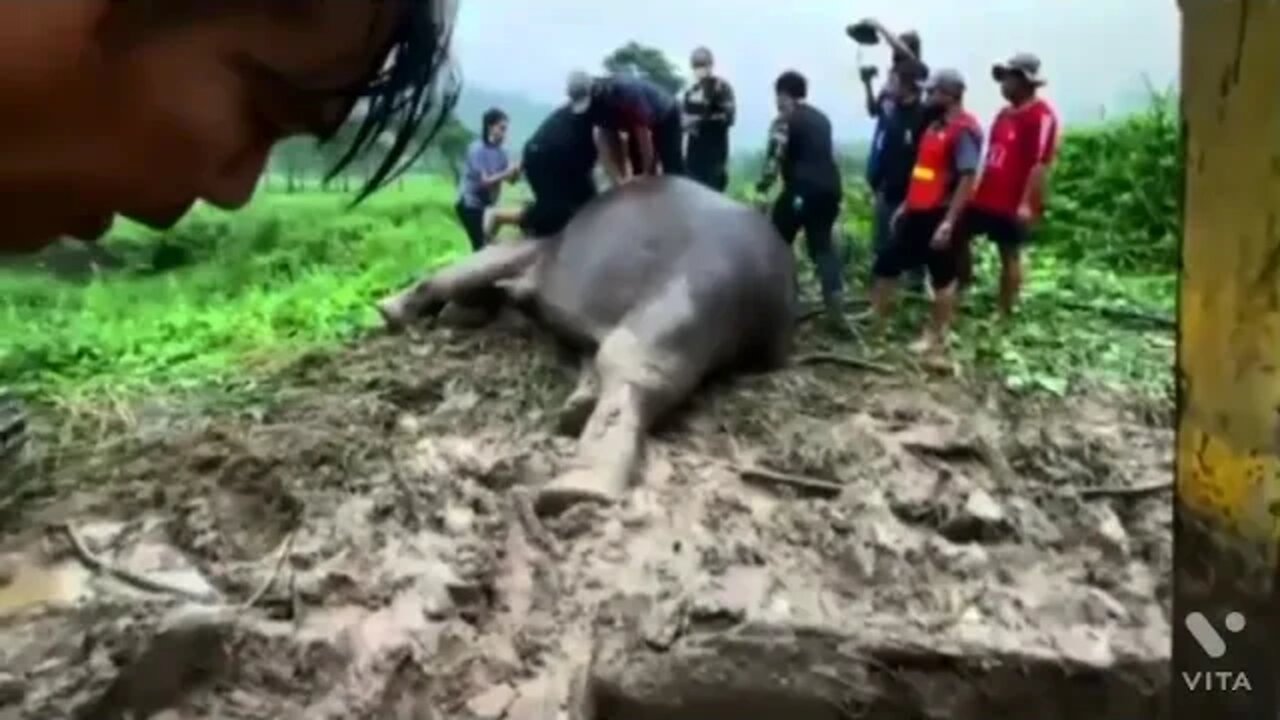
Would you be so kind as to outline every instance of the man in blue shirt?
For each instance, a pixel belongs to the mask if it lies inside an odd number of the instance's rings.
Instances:
[[[586,115],[597,129],[597,139],[601,163],[613,182],[619,184],[641,175],[668,174],[684,174],[682,119],[678,102],[671,94],[648,79],[624,76],[593,78],[580,70],[570,75],[567,90],[568,98],[575,112]],[[629,146],[624,150],[624,133]],[[631,166],[627,172],[627,158]]]

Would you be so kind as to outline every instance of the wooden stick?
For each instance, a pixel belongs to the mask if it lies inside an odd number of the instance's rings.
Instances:
[[[267,593],[278,577],[287,559],[290,555],[294,540],[296,536],[296,530],[290,532],[283,542],[275,564],[271,573],[264,581],[241,605],[241,610],[247,610],[258,604]]]
[[[814,353],[797,357],[794,362],[798,365],[830,364],[887,375],[893,374],[894,370],[887,366],[855,357],[830,353]]]
[[[774,471],[756,466],[736,468],[737,473],[742,481],[774,485],[780,485],[794,488],[805,494],[813,495],[829,499],[838,497],[845,487],[835,482]]]
[[[1082,487],[1075,491],[1081,498],[1090,499],[1109,497],[1138,497],[1160,493],[1173,488],[1175,483],[1171,480],[1161,480],[1140,485],[1124,486]]]
[[[218,604],[218,597],[205,593],[197,592],[138,574],[127,569],[110,564],[89,550],[72,524],[65,523],[60,525],[61,530],[67,538],[76,557],[91,572],[108,575],[130,586],[145,592],[172,595],[204,604]]]

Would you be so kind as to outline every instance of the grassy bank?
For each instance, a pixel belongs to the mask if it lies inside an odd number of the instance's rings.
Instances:
[[[316,191],[294,194],[267,191],[245,212],[232,215],[203,207],[165,237],[137,227],[119,227],[105,246],[127,260],[125,269],[103,273],[87,282],[67,281],[29,270],[0,270],[0,382],[28,394],[63,396],[206,384],[251,367],[283,361],[303,350],[350,336],[375,323],[369,302],[386,289],[401,284],[424,268],[444,262],[465,248],[451,211],[452,189],[444,182],[425,180],[390,189],[351,212],[347,196]],[[179,266],[157,271],[154,260]]]
[[[244,212],[231,215],[203,208],[167,234],[124,225],[104,244],[124,265],[82,281],[28,268],[0,269],[0,383],[31,397],[60,401],[208,386],[253,375],[306,351],[352,338],[376,324],[370,301],[425,269],[464,252],[465,242],[451,212],[453,192],[446,180],[426,178],[395,185],[356,209],[348,208],[349,196],[312,189],[297,194],[269,188]],[[1170,384],[1171,334],[1160,319],[1172,317],[1176,261],[1176,121],[1164,100],[1145,113],[1102,127],[1070,132],[1054,175],[1055,196],[1047,222],[1035,241],[1023,317],[1015,327],[1005,330],[990,322],[996,260],[988,247],[981,254],[980,284],[961,326],[960,355],[980,371],[1001,376],[1009,385],[1062,392],[1073,379],[1091,378],[1161,390]],[[868,219],[866,191],[851,186],[844,219],[851,278],[859,292],[866,274]],[[921,320],[918,304],[903,314],[903,334]]]

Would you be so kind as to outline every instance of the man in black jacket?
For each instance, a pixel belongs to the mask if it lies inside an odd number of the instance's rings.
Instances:
[[[691,63],[695,81],[686,91],[682,99],[682,106],[686,136],[685,159],[686,170],[691,177],[714,189],[723,192],[728,185],[729,131],[735,120],[736,113],[734,92],[729,82],[713,73],[713,56],[707,48],[701,47],[692,52]]]
[[[797,71],[786,71],[774,83],[779,116],[773,126],[764,177],[757,185],[758,192],[767,192],[777,174],[782,176],[783,187],[773,206],[772,220],[781,235],[790,243],[803,228],[809,256],[817,269],[830,328],[841,336],[849,332],[842,309],[843,286],[842,267],[833,239],[834,226],[839,216],[842,199],[842,181],[835,157],[832,126],[826,114],[807,103],[807,79]]]

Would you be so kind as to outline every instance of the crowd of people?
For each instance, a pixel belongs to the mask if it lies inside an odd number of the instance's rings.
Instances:
[[[987,133],[965,106],[966,79],[955,69],[930,70],[923,59],[920,36],[914,32],[894,33],[872,18],[849,26],[847,33],[856,43],[888,45],[893,55],[881,88],[874,88],[879,69],[869,65],[860,71],[867,109],[875,124],[865,179],[873,193],[871,302],[881,327],[891,315],[895,292],[902,278],[931,295],[932,315],[914,349],[923,352],[944,351],[958,300],[973,280],[973,239],[986,236],[998,248],[1001,261],[999,308],[1005,316],[1012,314],[1021,288],[1023,247],[1043,211],[1047,173],[1059,137],[1055,112],[1037,92],[1044,83],[1038,58],[1024,51],[992,67],[991,76],[1007,102]],[[729,135],[736,116],[733,85],[715,73],[712,51],[698,47],[689,58],[695,82],[678,97],[645,77],[618,75],[595,77],[576,70],[568,79],[565,104],[544,121],[516,161],[509,161],[501,147],[509,119],[497,109],[484,115],[481,138],[469,149],[457,212],[475,248],[481,248],[502,227],[513,224],[532,237],[556,234],[597,191],[592,174],[598,162],[613,185],[654,174],[685,175],[721,192],[728,187]],[[774,88],[778,114],[770,128],[764,173],[754,188],[764,197],[782,179],[769,213],[779,233],[789,244],[803,231],[832,330],[845,335],[843,264],[834,238],[844,192],[830,117],[808,102],[808,81],[802,73],[790,69],[777,77]],[[501,184],[527,178],[534,200],[521,208],[498,207]]]

